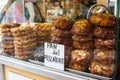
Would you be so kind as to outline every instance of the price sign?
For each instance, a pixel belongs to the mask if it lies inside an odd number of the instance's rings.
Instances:
[[[61,70],[64,70],[64,45],[57,44],[53,43],[49,43],[45,42],[44,47],[44,65],[50,67]]]

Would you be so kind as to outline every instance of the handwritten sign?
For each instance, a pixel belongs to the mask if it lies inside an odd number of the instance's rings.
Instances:
[[[52,43],[49,43],[45,42],[44,47],[44,65],[50,67],[57,69],[64,70],[64,45]]]

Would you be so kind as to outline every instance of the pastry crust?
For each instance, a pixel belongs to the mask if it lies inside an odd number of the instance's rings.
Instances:
[[[99,38],[104,38],[111,39],[115,38],[116,33],[115,28],[105,28],[98,26],[97,25],[94,29],[94,35]]]
[[[79,42],[88,42],[93,40],[93,34],[90,34],[86,35],[74,35],[73,34],[72,39]]]
[[[87,65],[92,57],[92,51],[90,50],[83,50],[75,49],[77,50],[72,50],[71,55],[71,63],[76,63],[82,65]]]
[[[14,45],[12,43],[11,45],[3,44],[2,47],[4,49],[14,49]]]
[[[93,49],[94,48],[93,41],[91,41],[83,43],[79,42],[74,40],[73,43],[73,47],[79,49]]]
[[[3,54],[14,55],[14,49],[2,49],[2,52]]]
[[[33,54],[34,51],[32,50],[27,51],[23,50],[15,50],[15,55],[17,55],[21,56]]]
[[[89,69],[91,73],[103,76],[107,77],[111,77],[113,75],[114,69],[114,64],[106,65],[104,65],[96,61],[92,61],[90,65]]]
[[[16,58],[21,59],[28,59],[32,57],[31,53],[30,55],[21,55],[21,56],[19,55],[15,55]]]
[[[86,65],[82,65],[75,63],[71,63],[71,60],[68,66],[71,70],[72,69],[80,71],[87,71],[87,67],[88,68]]]
[[[50,30],[41,30],[37,31],[37,36],[46,37],[46,36],[50,36],[51,32]]]
[[[76,21],[73,26],[71,30],[72,34],[77,35],[86,35],[92,32],[93,30],[93,25],[89,22],[90,21],[86,19],[82,19],[77,21]]]
[[[35,49],[36,45],[36,43],[30,43],[32,44],[22,45],[24,44],[18,45],[19,44],[14,44],[16,50],[17,49],[23,49],[30,50]]]
[[[101,49],[114,49],[115,43],[115,39],[101,39],[97,38],[99,39],[95,39],[95,43],[94,44],[96,48]]]
[[[114,64],[114,57],[115,51],[113,50],[107,50],[99,49],[95,49],[93,53],[94,54],[93,59],[98,61],[103,64],[108,65],[110,64]]]
[[[51,36],[64,37],[71,37],[72,35],[70,31],[68,30],[63,30],[57,29],[53,29],[51,35]]]
[[[72,27],[74,23],[75,22],[71,21],[73,20],[67,17],[64,17],[60,16],[62,17],[58,18],[54,21],[54,25],[57,29],[66,30],[70,30]]]
[[[90,22],[96,25],[97,25],[104,27],[115,27],[116,25],[116,19],[114,15],[103,13],[96,13],[98,14],[94,14],[94,15],[90,17]]]
[[[13,45],[14,44],[13,40],[2,40],[2,44],[9,45]]]
[[[68,37],[61,38],[54,36],[53,36],[51,40],[51,42],[52,42],[65,45],[68,46],[72,46],[72,38],[71,37],[67,38]]]

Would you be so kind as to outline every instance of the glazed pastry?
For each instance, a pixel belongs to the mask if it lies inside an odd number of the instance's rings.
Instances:
[[[74,35],[73,34],[72,39],[79,42],[88,42],[93,40],[93,34],[90,34],[86,35]]]
[[[39,31],[40,30],[44,31],[45,30],[51,30],[52,26],[52,24],[46,23],[36,23],[33,28],[35,31]]]
[[[13,45],[13,40],[2,40],[2,44],[9,45]]]
[[[25,40],[21,41],[20,39],[20,41],[16,40],[15,39],[14,44],[19,45],[25,45],[35,43],[36,39],[32,38],[33,39]],[[21,37],[21,39],[22,39],[22,38]]]
[[[77,21],[76,21],[73,26],[71,30],[72,34],[77,35],[86,35],[92,32],[93,30],[93,25],[86,19],[82,19]]]
[[[67,46],[71,46],[72,44],[72,38],[71,37],[67,38],[66,37],[62,38],[61,38],[54,36],[53,36],[51,40],[51,42],[52,42],[65,45]]]
[[[92,61],[90,65],[89,69],[91,73],[103,76],[107,77],[111,77],[113,75],[114,69],[114,64],[106,65],[104,65],[96,61]]]
[[[95,39],[95,43],[94,44],[96,48],[101,49],[114,49],[115,43],[115,39]]]
[[[51,34],[50,30],[39,30],[38,32],[37,30],[37,35],[43,37],[50,36],[50,32]]]
[[[73,20],[67,17],[62,17],[61,15],[61,18],[57,18],[55,21],[53,26],[55,26],[55,28],[63,30],[70,30],[72,27],[74,23],[75,22],[71,21]]]
[[[105,28],[97,26],[94,28],[94,35],[99,38],[104,38],[111,39],[115,38],[116,32],[115,33],[115,28]]]
[[[10,45],[2,44],[2,48],[5,49],[13,49],[14,47],[14,45],[12,44]]]
[[[83,43],[81,43],[77,41],[73,41],[73,47],[79,49],[90,49],[94,48],[93,42],[91,41]]]
[[[15,55],[17,55],[21,56],[33,54],[34,51],[32,50],[33,51],[29,50],[31,51],[19,50],[15,50]]]
[[[96,13],[98,14],[94,14],[94,15],[90,17],[90,22],[93,24],[98,25],[104,27],[115,27],[116,25],[116,19],[114,15],[103,13]]]
[[[86,65],[81,65],[77,63],[71,63],[71,60],[68,66],[71,70],[72,69],[80,71],[87,71],[88,66]]]
[[[21,59],[27,59],[32,57],[32,55],[20,55],[22,56],[18,55],[15,55],[16,58]]]
[[[22,45],[14,44],[15,48],[20,49],[27,49],[28,50],[35,49],[36,45],[36,43],[30,43],[32,44]]]
[[[94,55],[93,59],[98,61],[103,64],[113,64],[114,62],[114,57],[115,51],[113,50],[107,50],[99,49],[95,49],[93,53]]]
[[[51,36],[64,37],[71,37],[72,35],[70,31],[66,30],[65,30],[56,29],[52,30]]]
[[[2,49],[2,53],[4,54],[13,55],[14,53],[14,49]]]
[[[72,50],[71,53],[71,63],[76,63],[82,65],[87,65],[92,57],[92,51],[90,50],[83,50],[75,49],[77,50]]]

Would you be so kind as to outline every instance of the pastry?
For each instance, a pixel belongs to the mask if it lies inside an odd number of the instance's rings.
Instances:
[[[80,71],[87,71],[88,66],[86,65],[81,65],[77,63],[72,63],[70,62],[68,66],[71,70],[72,69]]]
[[[115,45],[115,39],[101,39],[97,38],[99,39],[95,39],[95,43],[94,44],[96,48],[101,49],[114,49]]]
[[[93,41],[91,41],[83,43],[79,42],[74,40],[73,43],[73,47],[79,49],[90,49],[94,48]]]
[[[53,36],[51,40],[51,42],[52,42],[65,45],[68,46],[72,46],[72,38],[71,37],[67,38],[66,37],[62,38],[61,38],[54,36]]]
[[[113,75],[114,69],[114,64],[106,65],[104,65],[96,61],[92,61],[89,67],[89,69],[91,73],[103,76],[107,77],[111,77]]]
[[[71,30],[71,33],[75,35],[86,35],[92,32],[93,30],[93,25],[89,22],[90,21],[86,19],[82,19],[77,21],[76,21],[73,26]]]
[[[57,18],[55,21],[53,26],[55,26],[55,28],[63,30],[70,30],[72,27],[74,23],[72,20],[72,19],[69,18],[64,16],[62,17],[61,15],[61,18]]]
[[[71,37],[72,35],[70,31],[66,30],[65,30],[56,29],[52,30],[51,36],[64,37]]]
[[[90,22],[93,24],[98,25],[104,27],[115,27],[116,25],[116,20],[115,16],[111,14],[102,13],[98,13],[93,15],[90,17]]]
[[[88,42],[93,40],[93,34],[90,34],[86,35],[74,35],[73,34],[72,39],[79,42]]]
[[[115,51],[113,50],[107,50],[99,49],[95,49],[93,53],[94,54],[93,59],[98,61],[103,64],[113,64],[114,62],[114,57]]]
[[[87,65],[92,57],[92,51],[90,50],[83,50],[75,49],[77,50],[72,50],[71,53],[71,59],[70,57],[71,61],[70,59],[71,63],[76,63],[82,65]]]
[[[94,29],[94,35],[99,38],[104,38],[111,39],[115,38],[116,32],[115,33],[115,28],[105,28],[98,26],[97,25]]]

